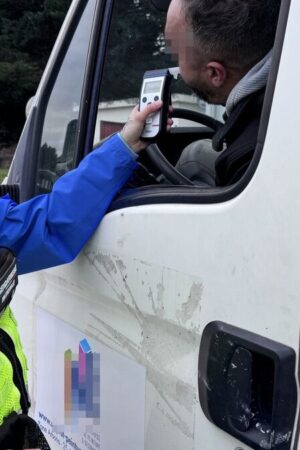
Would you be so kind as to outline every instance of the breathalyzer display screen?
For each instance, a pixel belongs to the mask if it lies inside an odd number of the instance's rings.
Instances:
[[[144,93],[147,94],[152,93],[156,93],[160,91],[161,81],[153,81],[151,82],[146,82],[145,84]]]

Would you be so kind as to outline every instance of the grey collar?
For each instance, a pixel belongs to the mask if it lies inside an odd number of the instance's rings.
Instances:
[[[226,103],[226,111],[228,117],[235,107],[242,99],[251,94],[261,89],[266,85],[268,77],[270,70],[272,59],[272,49],[266,56],[253,67],[250,70],[237,84],[230,93]]]

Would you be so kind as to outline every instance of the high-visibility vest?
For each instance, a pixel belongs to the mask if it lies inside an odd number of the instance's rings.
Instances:
[[[7,416],[13,412],[22,412],[26,414],[30,405],[27,390],[27,361],[21,343],[16,320],[9,306],[11,300],[17,283],[17,278],[16,263],[14,255],[8,250],[0,248],[0,426]]]
[[[13,412],[20,412],[27,413],[30,405],[27,390],[27,361],[21,343],[16,320],[10,308],[11,307],[7,307],[2,314],[0,318],[0,425],[9,414]]]

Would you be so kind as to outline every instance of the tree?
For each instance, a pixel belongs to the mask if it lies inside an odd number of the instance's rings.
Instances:
[[[170,67],[171,61],[170,56],[165,53],[165,44],[163,34],[165,19],[165,15],[159,12],[151,6],[150,1],[134,0],[122,0],[115,3],[114,11],[109,40],[106,65],[110,73],[106,72],[103,81],[101,92],[101,100],[112,100],[123,99],[139,96],[138,90],[141,85],[141,75],[147,70]]]
[[[24,122],[25,114],[25,105],[29,98],[34,95],[39,81],[67,10],[70,4],[70,0],[19,0],[15,2],[8,0],[0,0],[0,132],[6,129],[5,140],[11,142],[17,140]]]
[[[38,83],[71,0],[20,0],[13,2],[9,0],[0,0],[0,129],[7,129],[9,140],[17,140],[24,122],[25,105],[28,99],[35,94]],[[144,71],[152,69],[165,68],[174,65],[174,61],[165,52],[165,44],[163,34],[165,19],[165,15],[154,8],[149,0],[116,0],[114,4],[113,20],[111,27],[107,56],[106,67],[101,88],[100,99],[109,101],[139,96],[139,91]]]

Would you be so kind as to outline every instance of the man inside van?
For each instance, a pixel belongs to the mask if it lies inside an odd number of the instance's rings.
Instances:
[[[270,69],[277,23],[280,7],[280,0],[171,0],[168,12],[165,31],[166,39],[172,53],[177,56],[183,80],[190,86],[199,97],[209,103],[225,106],[225,124],[213,137],[213,148],[220,153],[215,163],[216,178],[215,183],[219,186],[231,185],[240,179],[245,172],[252,158],[256,145],[265,89]],[[182,155],[179,165],[182,171],[195,157],[195,152]],[[153,0],[157,5],[159,0]]]

